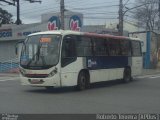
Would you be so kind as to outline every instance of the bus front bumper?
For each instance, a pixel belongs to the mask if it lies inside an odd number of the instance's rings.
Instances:
[[[21,84],[22,85],[36,86],[39,87],[37,86],[41,87],[52,86],[57,87],[61,87],[61,84],[59,78],[58,80],[58,76],[56,77],[57,76],[45,78],[29,78],[21,76],[20,78]]]

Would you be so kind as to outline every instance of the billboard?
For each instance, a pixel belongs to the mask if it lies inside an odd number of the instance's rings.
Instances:
[[[81,31],[82,25],[83,27],[83,14],[75,12],[69,11],[65,11],[64,18],[64,29],[66,30]],[[60,15],[61,17],[60,13],[49,13],[47,14],[43,14],[41,18],[42,22],[42,23],[46,23],[47,30],[57,30],[61,29],[61,19]]]
[[[49,18],[48,23],[48,30],[59,30],[60,28],[60,18],[56,16],[51,16],[53,17]]]

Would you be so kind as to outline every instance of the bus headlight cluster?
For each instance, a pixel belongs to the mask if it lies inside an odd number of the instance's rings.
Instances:
[[[25,76],[26,73],[24,69],[21,69],[19,70],[22,76]]]
[[[49,77],[50,77],[54,76],[57,72],[58,71],[56,67],[55,68],[53,71],[52,70],[48,76]]]

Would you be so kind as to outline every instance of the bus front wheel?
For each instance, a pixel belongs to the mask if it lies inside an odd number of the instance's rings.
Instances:
[[[77,89],[79,90],[83,90],[87,88],[88,88],[89,84],[89,82],[87,74],[83,71],[81,71],[78,76]]]
[[[130,82],[132,77],[131,76],[131,69],[128,67],[124,69],[123,78],[123,82],[127,83]]]

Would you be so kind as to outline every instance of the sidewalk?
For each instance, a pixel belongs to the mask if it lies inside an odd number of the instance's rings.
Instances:
[[[156,68],[158,69],[143,69],[142,71],[142,75],[146,75],[155,74],[160,74],[160,68]]]

